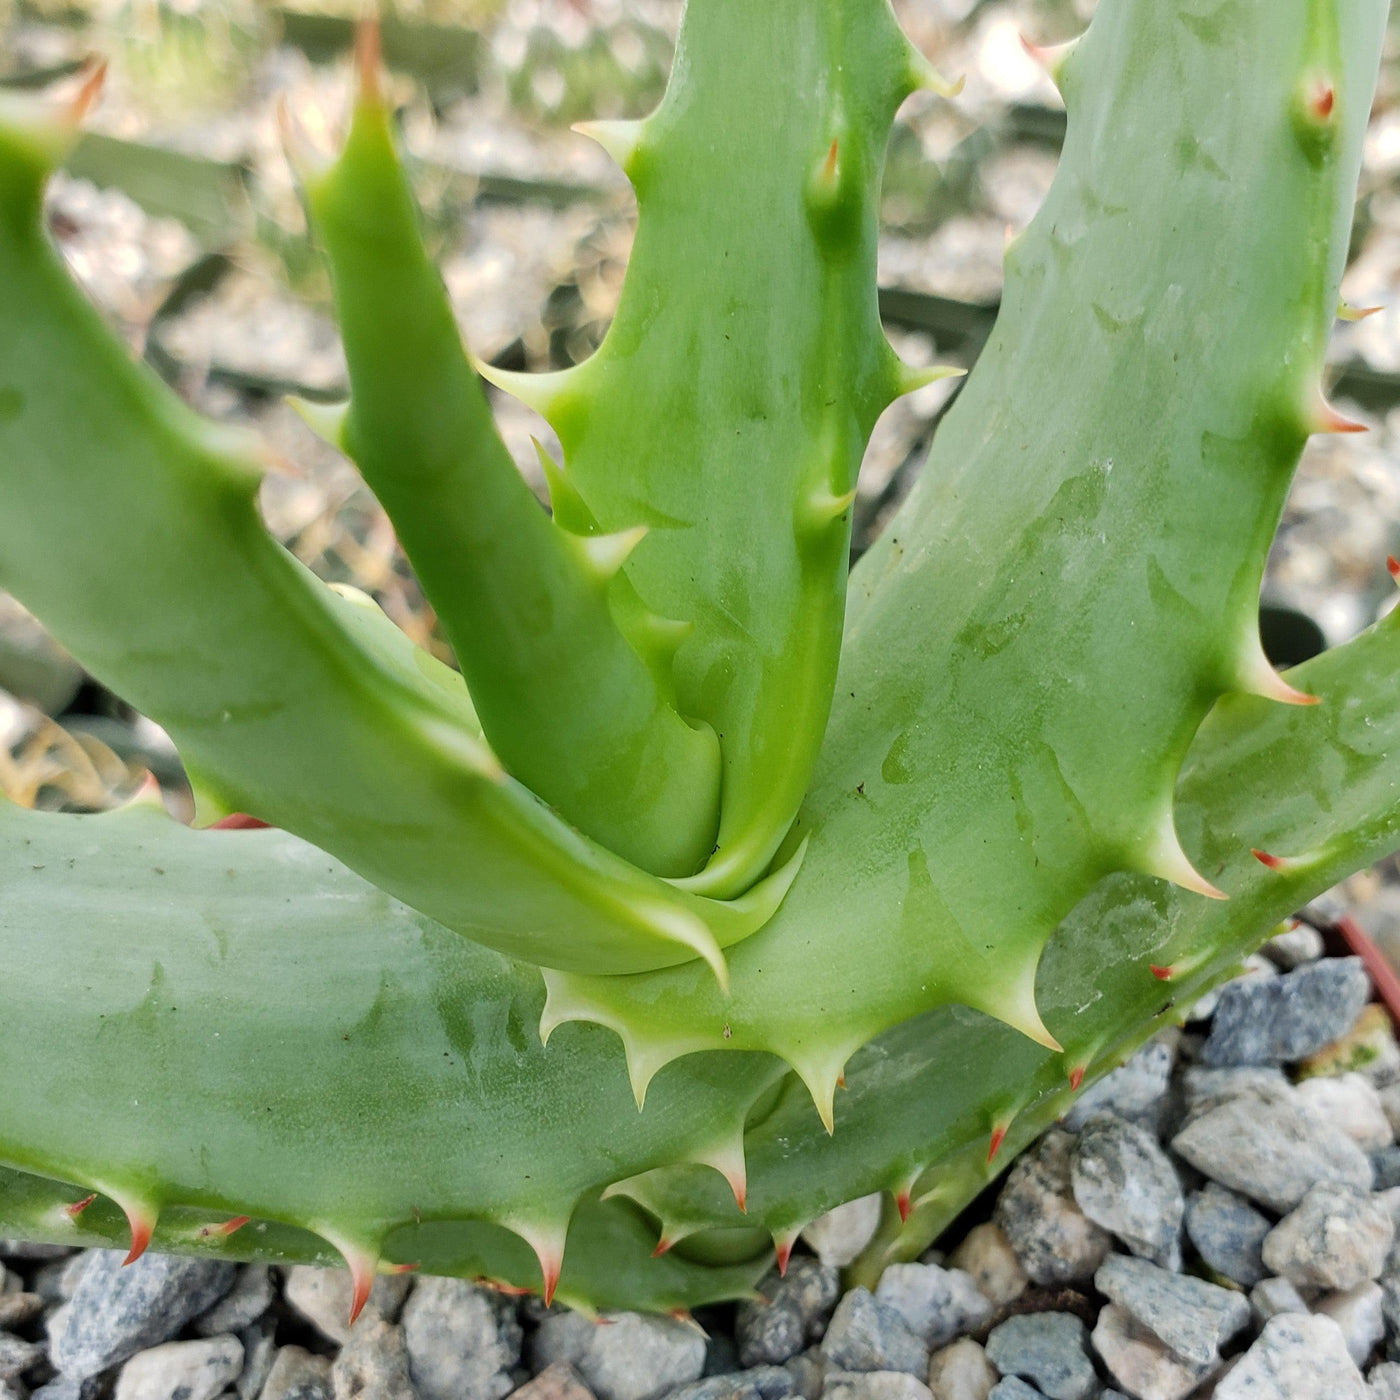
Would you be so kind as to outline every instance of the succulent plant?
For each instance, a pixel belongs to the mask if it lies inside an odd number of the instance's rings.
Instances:
[[[1045,208],[1008,251],[1001,319],[908,501],[847,581],[851,493],[867,434],[892,398],[928,377],[900,364],[879,328],[874,271],[880,157],[897,106],[935,76],[880,0],[690,0],[668,96],[648,120],[593,128],[635,184],[640,224],[618,316],[596,356],[562,374],[492,377],[546,415],[564,447],[542,512],[508,458],[418,233],[365,30],[360,88],[343,151],[329,159],[287,124],[312,221],[328,255],[351,374],[348,405],[304,410],[377,491],[453,644],[461,674],[419,653],[365,597],[325,587],[271,541],[257,515],[258,446],[196,416],[129,360],[70,282],[41,230],[42,186],[77,116],[32,98],[0,110],[0,580],[97,676],[169,730],[188,763],[205,827],[181,827],[148,796],[101,818],[0,810],[0,1235],[351,1264],[361,1302],[376,1270],[416,1265],[597,1307],[682,1308],[746,1293],[805,1224],[841,1201],[883,1189],[890,1205],[856,1275],[914,1255],[1087,1084],[1219,981],[1295,906],[1400,843],[1400,624],[1390,622],[1280,678],[1258,643],[1258,584],[1292,471],[1310,433],[1352,431],[1321,389],[1386,0],[1104,0],[1080,42],[1045,56],[1069,108],[1065,155]]]

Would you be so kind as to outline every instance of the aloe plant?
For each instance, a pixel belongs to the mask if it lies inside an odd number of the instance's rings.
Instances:
[[[420,240],[365,30],[358,95],[342,150],[320,153],[288,113],[287,137],[332,274],[352,383],[346,406],[304,410],[378,492],[448,632],[461,673],[418,652],[365,597],[325,587],[270,540],[255,511],[259,447],[198,418],[131,362],[68,280],[40,230],[42,183],[76,126],[74,109],[31,99],[0,108],[0,578],[95,674],[171,731],[189,765],[204,826],[243,812],[272,830],[192,830],[147,798],[102,818],[0,810],[0,1236],[350,1263],[361,1303],[376,1270],[416,1265],[598,1308],[680,1309],[746,1293],[807,1222],[845,1199],[883,1189],[890,1206],[856,1276],[917,1253],[1079,1090],[1234,969],[1292,907],[1400,843],[1400,624],[1388,622],[1282,678],[1265,661],[1256,628],[1260,574],[1294,466],[1310,433],[1350,431],[1321,385],[1386,11],[1383,0],[1104,0],[1083,40],[1045,56],[1067,101],[1069,130],[1055,188],[1028,231],[1009,246],[1001,319],[907,503],[847,581],[851,494],[867,434],[893,397],[930,377],[898,362],[876,317],[875,208],[882,149],[901,100],[939,81],[880,0],[691,0],[667,98],[646,121],[593,127],[636,186],[640,227],[617,318],[596,357],[557,375],[489,375],[545,414],[563,443],[544,514],[514,472]]]

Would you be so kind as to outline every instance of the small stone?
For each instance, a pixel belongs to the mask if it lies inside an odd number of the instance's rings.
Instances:
[[[1257,1322],[1261,1325],[1273,1317],[1285,1313],[1307,1313],[1311,1310],[1293,1282],[1284,1278],[1272,1277],[1263,1280],[1255,1286],[1250,1295],[1251,1308]]]
[[[1371,1161],[1374,1177],[1374,1191],[1383,1192],[1400,1186],[1400,1146],[1393,1145],[1371,1154]]]
[[[1252,1097],[1262,1102],[1296,1101],[1292,1085],[1281,1069],[1272,1066],[1212,1068],[1192,1064],[1181,1076],[1180,1081],[1188,1121],[1208,1110],[1238,1097]]]
[[[27,1292],[0,1293],[0,1329],[11,1329],[24,1326],[40,1314],[45,1301],[39,1293]]]
[[[13,1379],[23,1374],[44,1358],[44,1349],[39,1345],[27,1342],[7,1333],[0,1333],[0,1379]]]
[[[1110,1303],[1102,1309],[1092,1336],[1095,1348],[1114,1380],[1137,1400],[1182,1400],[1219,1366],[1218,1361],[1202,1366],[1188,1363],[1167,1348],[1155,1335],[1136,1324],[1124,1310]]]
[[[1218,1386],[1213,1400],[1369,1400],[1365,1381],[1347,1351],[1341,1330],[1330,1317],[1282,1314],[1270,1320],[1234,1370]]]
[[[0,1400],[26,1400],[27,1392],[22,1389],[18,1382],[12,1382],[8,1380],[0,1380]]]
[[[1078,1137],[1071,1156],[1071,1183],[1075,1200],[1087,1218],[1116,1236],[1135,1254],[1171,1268],[1180,1268],[1181,1259],[1179,1239],[1185,1204],[1179,1177],[1154,1135],[1136,1125],[1106,1113],[1088,1119]]]
[[[244,1349],[244,1365],[236,1384],[237,1400],[258,1400],[275,1362],[277,1354],[276,1337],[277,1320],[269,1315],[264,1316],[238,1335]]]
[[[102,1382],[97,1377],[77,1378],[61,1375],[31,1393],[30,1400],[95,1400],[105,1390]]]
[[[1349,1032],[1299,1064],[1298,1078],[1358,1072],[1379,1089],[1400,1081],[1400,1050],[1388,1012],[1380,1003],[1368,1003]]]
[[[922,1377],[927,1375],[930,1348],[908,1328],[896,1309],[878,1300],[864,1287],[856,1287],[842,1298],[833,1315],[822,1345],[828,1365],[842,1371],[875,1372],[899,1371]]]
[[[1088,1333],[1082,1321],[1069,1313],[1043,1312],[1014,1316],[993,1329],[986,1341],[986,1356],[1005,1375],[1013,1375],[1033,1383],[1048,1400],[1089,1400],[1097,1395],[1099,1388],[1094,1368],[1087,1351]]]
[[[793,1258],[784,1277],[772,1271],[758,1288],[765,1301],[742,1303],[737,1311],[735,1327],[740,1363],[745,1366],[780,1364],[801,1352],[808,1343],[820,1338],[841,1294],[837,1269],[812,1258]]]
[[[418,1400],[409,1373],[407,1351],[402,1328],[388,1321],[381,1315],[366,1316],[362,1314],[331,1367],[332,1400]]]
[[[1008,1306],[1023,1294],[1031,1282],[1001,1228],[993,1222],[986,1222],[973,1228],[951,1256],[950,1265],[968,1274],[976,1287],[995,1307]]]
[[[1043,1392],[1018,1377],[1007,1377],[998,1382],[990,1393],[989,1400],[1045,1400]]]
[[[704,1368],[706,1349],[704,1337],[697,1329],[675,1319],[628,1312],[609,1314],[598,1323],[573,1312],[553,1312],[544,1318],[531,1341],[531,1354],[537,1370],[557,1360],[571,1363],[599,1400],[653,1400],[675,1387],[700,1379]]]
[[[1393,1145],[1394,1132],[1387,1117],[1378,1091],[1370,1081],[1360,1074],[1352,1072],[1329,1077],[1317,1077],[1305,1080],[1297,1086],[1298,1097],[1338,1131],[1343,1132],[1368,1153],[1374,1153]]]
[[[970,1338],[961,1338],[931,1356],[928,1375],[928,1384],[934,1400],[987,1400],[998,1377],[982,1346]]]
[[[536,1376],[511,1392],[512,1400],[594,1400],[593,1395],[572,1365],[563,1361],[552,1363]]]
[[[522,1331],[508,1299],[460,1279],[425,1277],[420,1279],[402,1311],[402,1323],[412,1379],[422,1400],[499,1400],[514,1388],[509,1371],[521,1358]]]
[[[71,1300],[52,1315],[48,1323],[51,1357],[56,1368],[68,1378],[79,1379],[95,1375],[140,1351],[169,1340],[193,1318],[206,1311],[233,1286],[237,1273],[233,1264],[149,1253],[124,1268],[124,1251],[94,1250],[87,1252]]]
[[[353,1284],[348,1269],[295,1265],[288,1271],[284,1291],[287,1302],[329,1340],[344,1345],[351,1337],[350,1311],[353,1293]],[[372,1321],[376,1318],[396,1319],[413,1281],[410,1275],[378,1275],[374,1282],[362,1316]]]
[[[1187,1203],[1185,1221],[1187,1234],[1204,1262],[1213,1270],[1239,1284],[1249,1287],[1263,1280],[1268,1275],[1261,1254],[1263,1240],[1273,1227],[1273,1223],[1242,1197],[1215,1182],[1207,1182],[1202,1190],[1192,1193]]]
[[[1112,1236],[1085,1216],[1073,1197],[1070,1162],[1074,1138],[1054,1128],[1043,1136],[1036,1148],[1022,1156],[1012,1168],[995,1208],[994,1217],[1031,1281],[1044,1286],[1089,1278],[1109,1251]]]
[[[1261,951],[1272,962],[1285,971],[1292,970],[1306,963],[1317,961],[1324,954],[1324,943],[1321,934],[1309,924],[1294,919],[1287,921],[1282,930],[1265,943]]]
[[[795,1393],[805,1400],[818,1400],[824,1387],[826,1372],[824,1362],[817,1348],[793,1357],[782,1365],[794,1379]]]
[[[1316,1304],[1315,1311],[1332,1318],[1341,1329],[1350,1355],[1359,1367],[1363,1365],[1384,1336],[1383,1291],[1379,1283],[1365,1282],[1351,1289],[1327,1295]]]
[[[794,1377],[782,1366],[765,1366],[747,1370],[711,1375],[668,1392],[667,1400],[786,1400],[795,1393]]]
[[[1331,1130],[1323,1119],[1297,1101],[1295,1089],[1279,1089],[1268,1100],[1251,1093],[1232,1097],[1194,1116],[1171,1142],[1174,1151],[1205,1175],[1276,1211],[1289,1211],[1320,1181],[1369,1190],[1373,1179],[1369,1159],[1352,1140]]]
[[[977,1288],[970,1275],[958,1269],[947,1269],[931,1264],[891,1264],[883,1273],[875,1294],[878,1300],[894,1308],[912,1332],[932,1348],[940,1347],[959,1335],[976,1329],[992,1315],[993,1305]]]
[[[283,1346],[278,1352],[258,1400],[331,1400],[331,1362],[326,1358],[315,1355],[297,1346]]]
[[[1367,1378],[1370,1390],[1370,1400],[1400,1400],[1400,1363],[1386,1361],[1380,1363],[1369,1372]]]
[[[1325,1184],[1312,1188],[1297,1208],[1288,1215],[1266,1236],[1261,1255],[1269,1269],[1303,1287],[1346,1289],[1381,1275],[1394,1237],[1394,1227],[1385,1205],[1369,1194],[1348,1186]]]
[[[1370,982],[1360,958],[1351,957],[1311,963],[1278,978],[1245,978],[1232,983],[1224,990],[1212,1021],[1211,1033],[1200,1052],[1201,1063],[1208,1065],[1264,1065],[1300,1061],[1340,1038],[1353,1027],[1371,992]]]
[[[876,1193],[840,1205],[809,1224],[801,1233],[800,1238],[813,1250],[823,1265],[838,1269],[849,1266],[873,1238],[878,1226],[882,1208],[882,1194]]]
[[[1199,1368],[1218,1360],[1219,1349],[1249,1323],[1251,1308],[1243,1295],[1196,1278],[1167,1271],[1145,1260],[1112,1254],[1095,1274],[1095,1287],[1128,1314],[1135,1323],[1153,1333],[1178,1356]]]
[[[243,1347],[235,1337],[225,1335],[200,1340],[168,1343],[139,1353],[123,1364],[116,1386],[115,1400],[212,1400],[237,1379],[242,1369],[244,1357]]]
[[[217,1304],[192,1322],[192,1330],[202,1336],[212,1336],[239,1332],[251,1325],[272,1305],[274,1290],[269,1270],[266,1265],[249,1265],[240,1269],[232,1289]]]
[[[1093,1114],[1106,1111],[1155,1133],[1160,1127],[1163,1108],[1178,1050],[1180,1032],[1173,1026],[1160,1033],[1140,1048],[1125,1064],[1111,1071],[1084,1090],[1063,1120],[1068,1131],[1078,1132]]]
[[[830,1379],[823,1393],[823,1400],[930,1400],[930,1391],[922,1381],[911,1375],[901,1372],[871,1372],[862,1374],[842,1373]]]

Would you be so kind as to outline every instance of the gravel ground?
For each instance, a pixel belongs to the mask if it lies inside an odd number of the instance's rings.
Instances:
[[[1229,986],[1198,1007],[1184,1029],[1164,1033],[1083,1094],[1071,1112],[1013,1164],[994,1199],[920,1260],[887,1268],[876,1289],[842,1289],[841,1271],[873,1236],[881,1199],[855,1200],[809,1227],[785,1274],[763,1281],[763,1301],[705,1310],[693,1321],[617,1313],[598,1320],[451,1279],[382,1277],[360,1322],[347,1328],[351,1281],[345,1271],[234,1265],[150,1255],[123,1269],[121,1252],[0,1245],[0,1399],[238,1400],[590,1400],[1149,1400],[1396,1400],[1400,1395],[1400,1159],[1400,1045],[1357,957],[1323,957],[1323,938],[1311,924],[1293,920]],[[1333,917],[1335,895],[1313,917]]]

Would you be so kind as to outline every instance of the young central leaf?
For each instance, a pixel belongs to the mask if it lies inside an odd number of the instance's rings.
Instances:
[[[722,897],[741,890],[766,868],[800,804],[828,717],[841,635],[849,543],[849,502],[865,443],[879,413],[914,381],[892,352],[879,326],[875,289],[876,209],[880,163],[894,111],[928,73],[882,0],[739,6],[724,0],[696,0],[689,6],[667,98],[649,120],[591,129],[624,167],[638,194],[640,224],[618,314],[598,354],[574,369],[538,378],[487,372],[546,414],[563,444],[565,476],[605,532],[649,527],[625,568],[647,606],[691,625],[674,658],[680,713],[708,723],[719,736],[723,772],[718,846],[692,887]]]

